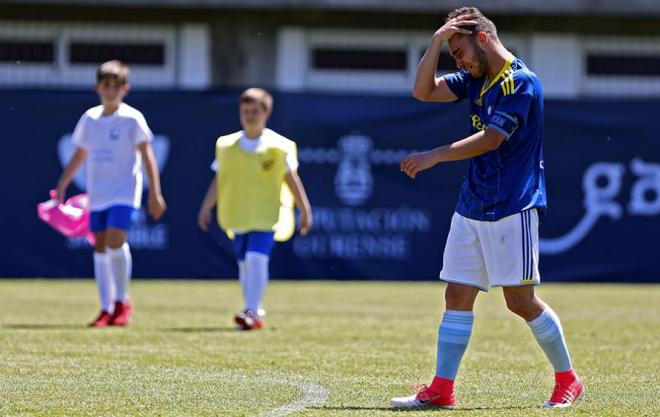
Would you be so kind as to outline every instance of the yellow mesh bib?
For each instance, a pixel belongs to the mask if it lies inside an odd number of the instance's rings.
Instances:
[[[289,240],[295,230],[294,197],[283,178],[287,174],[286,162],[287,153],[295,152],[295,143],[283,137],[273,135],[263,136],[262,143],[255,152],[248,152],[239,145],[240,133],[219,137],[216,143],[216,159],[218,163],[217,186],[218,223],[231,239],[234,235],[234,231],[275,231],[275,241]]]

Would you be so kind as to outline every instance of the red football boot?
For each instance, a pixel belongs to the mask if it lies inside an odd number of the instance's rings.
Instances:
[[[112,318],[111,314],[104,310],[102,311],[101,311],[97,318],[88,325],[90,327],[104,327],[110,325],[110,322]]]
[[[264,322],[262,318],[255,314],[252,310],[247,309],[234,316],[234,320],[237,326],[237,330],[245,330],[262,329],[264,326]]]
[[[132,315],[133,311],[132,305],[127,300],[126,302],[116,301],[115,304],[115,309],[109,324],[116,326],[126,326],[129,322]]]
[[[421,385],[415,385],[414,388],[420,389],[418,393],[410,396],[393,398],[389,401],[391,406],[398,409],[411,409],[438,408],[453,409],[456,405],[453,386],[453,381],[445,378],[435,377],[431,386]]]
[[[573,370],[562,372],[555,372],[555,379],[556,381],[554,390],[550,399],[544,404],[544,408],[568,408],[576,404],[584,396],[585,388],[583,383]]]

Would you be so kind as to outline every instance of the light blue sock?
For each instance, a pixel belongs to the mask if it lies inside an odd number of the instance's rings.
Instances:
[[[469,311],[465,311],[447,310],[444,315],[439,330],[437,349],[437,355],[436,376],[451,380],[455,380],[460,363],[469,341],[472,329],[474,316],[473,312]]]
[[[545,353],[554,368],[555,372],[562,372],[572,369],[570,358],[559,318],[550,307],[546,307],[539,317],[527,323],[531,329],[533,334]]]

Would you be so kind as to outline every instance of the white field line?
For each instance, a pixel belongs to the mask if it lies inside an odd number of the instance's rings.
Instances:
[[[304,409],[312,406],[324,404],[328,398],[328,391],[324,388],[320,386],[311,384],[306,384],[279,379],[269,379],[263,381],[272,383],[289,385],[305,393],[305,397],[300,400],[272,410],[262,414],[261,417],[279,417],[284,416],[304,410]]]
[[[288,385],[306,394],[301,400],[268,411],[260,415],[262,417],[279,417],[298,412],[310,407],[324,404],[327,400],[329,395],[328,391],[324,387],[312,384],[308,384],[297,382],[281,377],[276,378],[270,377],[251,377],[233,372],[229,371],[219,372],[198,371],[193,369],[178,367],[154,366],[148,366],[143,369],[152,369],[162,371],[172,371],[198,377],[200,373],[205,377],[224,378],[230,378],[248,381],[252,381],[256,380],[263,383],[283,385]],[[22,361],[11,360],[7,361],[0,361],[0,364],[7,366],[37,367],[41,365],[28,361]],[[114,366],[115,369],[128,369],[135,370],[141,368],[133,365],[124,364]],[[96,369],[96,366],[79,364],[75,367],[89,369]],[[50,363],[66,364],[70,365],[72,361],[68,360],[54,361]]]

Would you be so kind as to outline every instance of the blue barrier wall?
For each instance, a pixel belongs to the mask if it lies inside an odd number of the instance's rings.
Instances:
[[[275,248],[271,268],[273,277],[304,279],[435,279],[441,267],[443,247],[466,163],[453,163],[435,167],[412,181],[399,172],[398,163],[410,151],[426,149],[466,136],[468,129],[467,109],[461,104],[424,104],[407,97],[380,97],[300,94],[277,94],[270,127],[298,142],[301,175],[315,210],[315,229],[307,238],[297,237]],[[660,102],[547,101],[546,106],[545,159],[550,207],[547,216],[541,218],[541,271],[544,280],[617,281],[660,281],[660,243]],[[170,209],[162,223],[152,223],[142,212],[130,236],[136,277],[214,278],[237,276],[228,239],[216,228],[206,235],[196,227],[197,210],[213,173],[209,170],[216,136],[238,130],[237,92],[134,92],[126,101],[143,112],[157,137],[154,145],[162,174],[163,190]],[[82,241],[65,239],[36,219],[35,204],[46,199],[72,149],[68,137],[83,111],[98,103],[94,92],[1,91],[0,121],[3,131],[0,172],[5,183],[0,212],[0,223],[4,236],[0,244],[0,277],[75,277],[92,275],[91,249]],[[82,192],[81,176],[69,193]]]

